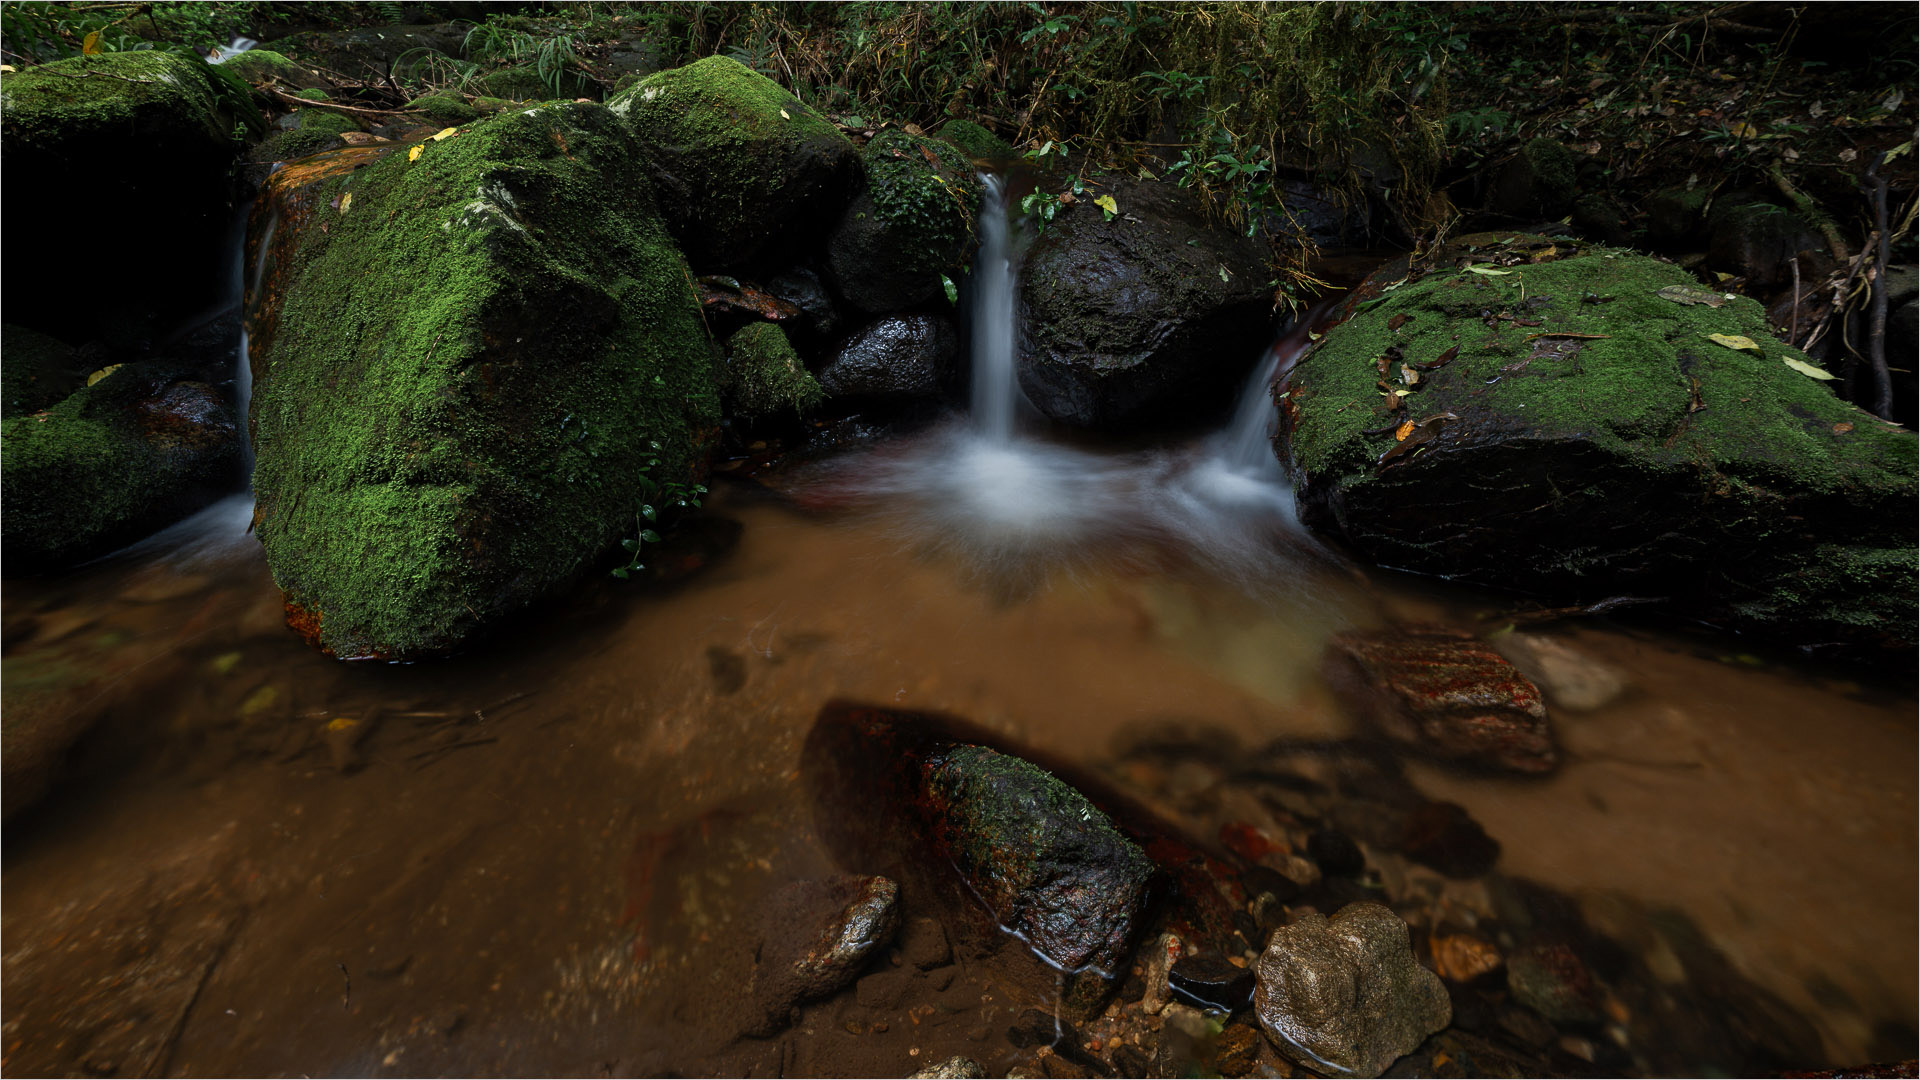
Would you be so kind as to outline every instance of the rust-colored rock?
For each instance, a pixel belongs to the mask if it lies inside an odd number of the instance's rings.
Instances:
[[[1330,642],[1326,660],[1328,680],[1388,735],[1438,758],[1509,772],[1538,774],[1551,771],[1559,761],[1540,690],[1494,649],[1473,638],[1434,628],[1407,627],[1337,634]]]

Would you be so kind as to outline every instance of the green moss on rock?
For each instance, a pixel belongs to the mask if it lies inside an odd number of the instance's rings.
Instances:
[[[229,56],[220,66],[250,84],[263,85],[277,80],[295,87],[309,86],[314,77],[311,72],[277,51],[256,48]]]
[[[1005,161],[1016,157],[1017,153],[1012,146],[975,122],[961,119],[947,121],[938,131],[938,138],[958,148],[975,161]]]
[[[1913,591],[1916,438],[1857,409],[1782,362],[1807,358],[1769,336],[1762,306],[1746,297],[1689,306],[1658,295],[1663,288],[1704,289],[1677,267],[1620,250],[1594,249],[1489,275],[1449,267],[1382,292],[1295,369],[1286,401],[1285,449],[1307,523],[1339,534],[1381,564],[1580,599],[1627,593],[1675,597],[1680,608],[1802,640],[1913,641],[1912,616],[1836,605],[1831,572],[1806,573],[1807,561],[1847,548],[1846,565],[1874,567],[1874,583],[1910,599]],[[1549,246],[1545,239],[1490,234],[1466,238],[1437,264]],[[1397,364],[1433,362],[1457,347],[1455,358],[1408,388]],[[1377,362],[1385,355],[1392,389],[1409,389],[1402,412],[1387,411]],[[1749,337],[1759,351],[1733,350],[1710,339],[1713,334]]]
[[[651,150],[649,169],[670,225],[694,265],[704,270],[771,266],[814,244],[843,204],[853,173],[856,154],[851,143],[831,124],[777,84],[728,57],[710,57],[686,66],[649,75],[608,103]]]
[[[448,140],[426,143],[417,161],[396,153],[353,171],[312,170],[305,189],[268,194],[318,208],[301,230],[276,324],[255,360],[256,526],[277,581],[314,639],[338,655],[399,657],[448,652],[582,572],[632,528],[641,474],[660,482],[690,481],[719,412],[709,348],[687,270],[655,212],[641,148],[614,115],[597,105],[555,104],[479,120]]]
[[[828,244],[828,267],[845,298],[870,314],[901,310],[936,297],[942,289],[941,275],[958,277],[971,259],[982,192],[976,173],[966,155],[949,143],[889,129],[870,140],[860,153],[867,189],[846,208]]]
[[[359,124],[348,115],[330,110],[303,107],[293,114],[294,126],[278,132],[254,148],[248,156],[255,161],[283,161],[296,159],[342,147],[342,134],[361,130]]]
[[[783,329],[772,323],[757,321],[734,333],[727,341],[727,369],[722,387],[730,412],[756,421],[790,411],[799,416],[813,411],[824,399],[824,392],[791,345]]]
[[[5,354],[0,366],[0,418],[9,418],[45,409],[82,387],[88,373],[72,347],[50,336],[8,324],[0,334],[0,354]]]
[[[479,118],[484,113],[458,95],[447,92],[435,92],[415,98],[405,107],[424,113],[425,119],[448,126],[456,126]]]

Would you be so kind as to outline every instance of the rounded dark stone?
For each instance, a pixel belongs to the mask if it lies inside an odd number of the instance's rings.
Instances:
[[[817,375],[823,387],[831,398],[905,399],[937,397],[952,382],[959,349],[959,336],[948,320],[928,313],[883,317],[845,340]]]
[[[1211,954],[1185,955],[1173,964],[1169,972],[1169,985],[1177,999],[1200,1008],[1218,1008],[1233,1012],[1251,1004],[1255,983],[1254,971],[1236,966],[1221,957]]]

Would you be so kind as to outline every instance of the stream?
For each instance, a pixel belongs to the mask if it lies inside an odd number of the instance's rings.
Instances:
[[[984,969],[964,963],[886,1003],[849,992],[808,1006],[779,1038],[735,1038],[744,948],[760,902],[791,879],[839,872],[820,841],[799,765],[801,745],[823,704],[839,698],[951,714],[1110,783],[1179,821],[1234,800],[1235,768],[1286,745],[1348,740],[1355,724],[1320,672],[1333,633],[1416,622],[1481,627],[1515,600],[1354,566],[1298,528],[1258,401],[1304,332],[1259,358],[1230,427],[1190,443],[1095,449],[1056,441],[1025,418],[1013,374],[1017,248],[998,186],[991,184],[975,308],[973,412],[868,450],[717,482],[705,508],[681,522],[653,560],[668,570],[644,583],[593,578],[469,655],[402,666],[331,661],[291,633],[240,494],[139,545],[60,577],[6,582],[4,708],[88,729],[54,793],[8,822],[3,879],[7,1071],[26,1074],[897,1075],[963,1053],[999,1076],[1025,1058],[1008,1029],[1024,1007]],[[1573,896],[1589,922],[1630,941],[1653,913],[1691,926],[1715,955],[1812,1032],[1813,1068],[1912,1056],[1916,1009],[1916,740],[1910,672],[1876,679],[1773,655],[1740,640],[1596,619],[1520,628],[1500,639],[1511,656],[1554,657],[1545,687],[1565,764],[1548,778],[1492,778],[1407,759],[1404,779],[1428,798],[1457,804],[1499,844],[1499,871]],[[1343,768],[1337,756],[1312,765],[1331,784]]]

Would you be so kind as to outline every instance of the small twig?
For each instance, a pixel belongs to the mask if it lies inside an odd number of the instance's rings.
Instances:
[[[321,101],[302,98],[270,86],[264,88],[270,93],[290,102],[298,103],[299,106],[339,110],[354,113],[360,113],[376,115],[420,115],[425,110],[396,109],[377,109],[345,105],[328,101]]]
[[[1801,289],[1801,277],[1797,253],[1791,261],[1792,287],[1792,303],[1788,341],[1792,343],[1796,342]]]
[[[1877,156],[1865,175],[1871,186],[1877,233],[1876,262],[1869,322],[1868,352],[1875,379],[1874,413],[1884,420],[1891,420],[1892,400],[1891,380],[1886,358],[1885,339],[1888,305],[1886,276],[1890,253],[1890,243],[1888,234],[1887,181],[1878,171],[1885,158],[1883,154]]]

